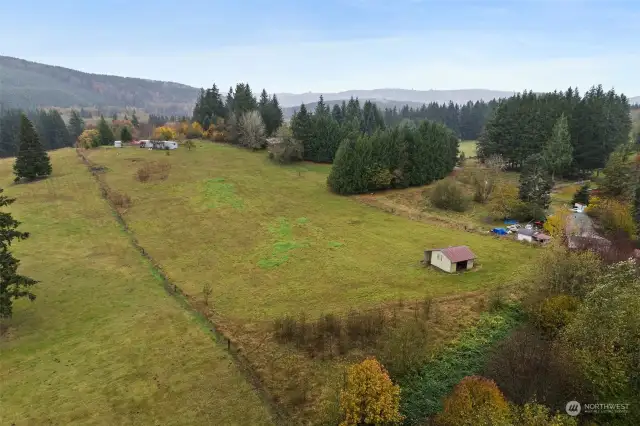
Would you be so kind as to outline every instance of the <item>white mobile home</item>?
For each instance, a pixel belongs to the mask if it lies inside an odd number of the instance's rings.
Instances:
[[[122,142],[120,141],[114,141],[114,147],[119,148],[123,147],[122,146]]]

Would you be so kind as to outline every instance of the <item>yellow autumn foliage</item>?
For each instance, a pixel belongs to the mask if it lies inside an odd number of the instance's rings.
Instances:
[[[546,232],[551,236],[555,238],[559,238],[566,233],[566,228],[568,224],[569,217],[571,213],[568,209],[562,208],[557,211],[552,215],[548,217],[543,227]]]
[[[160,140],[175,140],[177,137],[175,130],[173,128],[166,126],[155,128],[153,134],[153,139]]]
[[[443,411],[437,415],[435,423],[439,426],[511,426],[511,410],[508,403],[501,392],[493,381],[479,376],[467,376],[461,380],[450,395],[445,399]]]
[[[400,387],[393,384],[386,370],[375,358],[369,358],[348,368],[345,386],[340,393],[340,409],[344,419],[339,426],[355,426],[364,424],[375,425],[383,425],[399,424],[404,418],[399,412],[400,394]]]
[[[97,129],[86,129],[81,133],[76,142],[77,146],[81,148],[89,149],[100,145],[100,140],[99,133]]]

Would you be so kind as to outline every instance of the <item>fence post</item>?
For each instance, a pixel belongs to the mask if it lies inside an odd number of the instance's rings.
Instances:
[[[227,338],[227,341],[228,351],[232,350],[231,349],[231,343],[229,338]]]

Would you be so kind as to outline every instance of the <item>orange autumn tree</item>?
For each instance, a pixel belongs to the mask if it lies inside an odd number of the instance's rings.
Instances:
[[[386,370],[375,358],[369,358],[348,368],[345,386],[340,393],[340,408],[343,418],[339,426],[376,425],[385,425],[398,424],[403,420],[403,416],[399,413],[400,391],[399,386],[393,384]]]
[[[503,426],[511,425],[511,411],[508,403],[494,381],[478,376],[467,376],[461,380],[444,402],[444,410],[436,418],[436,425],[441,426],[473,426],[482,425]]]

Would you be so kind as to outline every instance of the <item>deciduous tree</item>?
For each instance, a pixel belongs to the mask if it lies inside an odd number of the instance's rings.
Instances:
[[[389,425],[398,424],[404,419],[399,411],[400,393],[400,387],[393,384],[388,374],[382,365],[372,357],[352,366],[348,369],[345,386],[340,393],[340,409],[344,419],[339,426],[382,425]]]
[[[258,111],[253,110],[244,113],[239,120],[239,126],[240,143],[244,146],[255,150],[263,148],[266,146],[266,140],[265,127],[261,117]]]
[[[542,209],[548,208],[550,201],[550,193],[552,186],[551,178],[548,172],[544,158],[539,154],[534,154],[527,159],[524,165],[520,178],[519,198],[528,205],[535,205]]]

